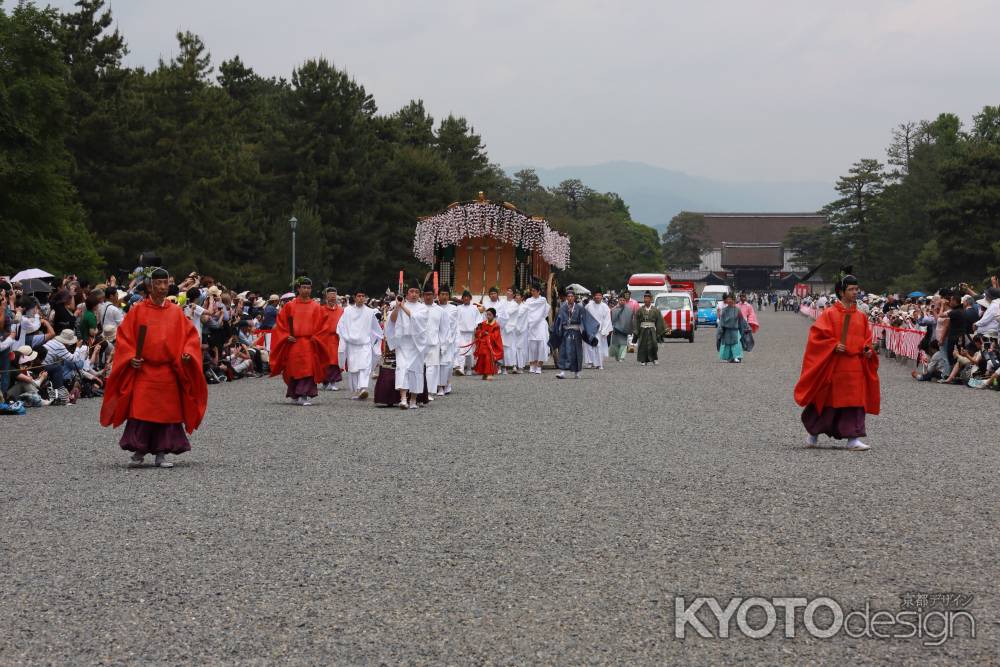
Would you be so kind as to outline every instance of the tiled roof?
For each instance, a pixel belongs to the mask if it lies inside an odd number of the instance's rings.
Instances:
[[[725,268],[740,267],[779,268],[784,265],[784,254],[781,243],[763,244],[731,244],[725,243],[722,247],[721,265]]]
[[[820,227],[827,223],[823,215],[814,213],[701,213],[705,220],[706,236],[711,248],[721,248],[724,243],[783,243],[790,229],[794,227]]]

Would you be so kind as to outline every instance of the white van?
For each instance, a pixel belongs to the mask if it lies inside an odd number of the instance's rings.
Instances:
[[[716,300],[720,300],[728,293],[732,290],[726,285],[706,285],[702,291],[701,298],[712,298]]]

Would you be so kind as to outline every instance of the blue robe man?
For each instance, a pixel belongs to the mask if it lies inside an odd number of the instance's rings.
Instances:
[[[717,333],[717,347],[719,351],[720,360],[732,363],[741,363],[744,349],[742,343],[745,336],[752,330],[740,311],[735,305],[732,295],[727,294],[725,298],[725,306],[719,313]]]
[[[573,292],[567,291],[566,300],[561,306],[551,329],[550,347],[559,349],[558,364],[560,371],[556,378],[564,379],[566,371],[572,371],[578,379],[584,360],[583,347],[584,343],[594,346],[598,344],[599,323],[586,309],[582,304],[577,303]]]

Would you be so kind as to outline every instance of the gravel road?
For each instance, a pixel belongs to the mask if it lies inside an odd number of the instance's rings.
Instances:
[[[762,313],[758,347],[741,366],[716,363],[713,332],[701,330],[694,345],[679,340],[662,345],[660,366],[641,368],[630,360],[560,382],[553,373],[503,377],[492,383],[456,377],[456,393],[418,412],[376,408],[348,400],[346,393],[324,394],[313,408],[290,407],[277,380],[249,380],[211,388],[207,419],[174,469],[128,469],[114,432],[98,426],[98,401],[34,411],[0,421],[0,566],[0,664],[365,664],[372,663],[721,664],[996,663],[998,656],[998,437],[983,432],[997,408],[997,394],[912,382],[907,366],[887,359],[882,366],[883,415],[869,419],[869,453],[806,449],[792,394],[808,324],[797,314]],[[847,610],[869,606],[899,612],[902,594],[970,593],[978,631],[929,648],[916,639],[831,638],[783,637],[782,624],[765,639],[728,638],[675,637],[675,596],[762,597],[834,597]]]

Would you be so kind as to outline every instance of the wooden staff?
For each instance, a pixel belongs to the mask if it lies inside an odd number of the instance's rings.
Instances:
[[[546,294],[546,298],[549,299],[550,306],[548,319],[550,326],[554,316],[554,304],[558,301],[554,296],[553,291],[554,273],[550,272],[548,277]]]
[[[487,266],[489,245],[489,241],[488,237],[483,237],[483,244],[481,247],[483,254],[482,260],[483,264],[482,289],[482,294],[484,297],[487,289]]]
[[[849,332],[849,327],[852,313],[848,311],[845,315],[842,328],[841,337],[840,343],[846,347],[847,340]]]
[[[501,281],[502,245],[497,241],[495,241],[496,247],[496,282],[495,284],[499,289]]]
[[[474,246],[471,239],[469,239],[467,247],[467,271],[466,280],[467,288],[471,290],[472,283],[471,282],[471,257],[474,250]]]
[[[138,334],[136,347],[135,358],[141,360],[146,336],[147,332],[147,325],[140,325],[138,330]]]

